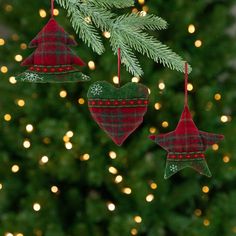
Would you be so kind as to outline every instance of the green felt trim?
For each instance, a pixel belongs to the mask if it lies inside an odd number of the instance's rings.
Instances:
[[[28,70],[24,72],[17,76],[16,75],[16,80],[20,82],[42,83],[57,83],[76,82],[86,82],[90,80],[90,77],[89,77],[78,71],[69,72],[65,73],[59,73],[61,74],[55,73],[56,74],[40,73],[34,71]]]
[[[137,83],[130,82],[121,87],[114,87],[113,84],[109,83],[105,81],[100,81],[93,83],[90,87],[87,95],[88,99],[130,99],[139,98],[148,99],[149,95],[147,87],[141,84]]]

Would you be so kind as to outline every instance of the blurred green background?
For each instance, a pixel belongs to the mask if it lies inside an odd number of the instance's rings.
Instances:
[[[167,30],[154,33],[156,37],[169,46],[191,64],[193,69],[189,79],[189,104],[198,128],[205,131],[225,134],[225,140],[207,151],[206,159],[214,177],[208,178],[200,175],[192,169],[185,169],[168,180],[163,180],[166,156],[166,152],[146,137],[151,133],[165,133],[173,130],[176,126],[183,108],[184,96],[184,85],[183,74],[165,68],[140,55],[138,55],[146,75],[139,81],[149,87],[151,91],[149,108],[143,123],[127,140],[122,147],[117,147],[92,119],[87,107],[86,93],[93,81],[102,80],[112,81],[117,72],[117,58],[112,55],[108,40],[104,37],[106,51],[102,56],[98,56],[79,39],[79,35],[75,35],[65,11],[56,4],[56,19],[70,34],[74,35],[79,45],[73,49],[89,66],[82,71],[93,78],[91,82],[70,84],[37,84],[15,83],[14,76],[24,70],[20,65],[21,59],[26,57],[33,51],[26,46],[47,22],[50,16],[50,0],[33,1],[23,0],[0,0],[0,175],[0,236],[126,236],[130,235],[151,236],[236,236],[236,155],[235,135],[236,129],[235,114],[236,90],[235,74],[236,62],[236,8],[234,0],[199,0],[195,1],[183,0],[137,0],[135,8],[153,13],[167,20],[170,26]],[[135,79],[122,68],[122,84]],[[133,10],[127,8],[125,12]]]

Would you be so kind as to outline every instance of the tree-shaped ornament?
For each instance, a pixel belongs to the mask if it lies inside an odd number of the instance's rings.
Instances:
[[[79,71],[75,66],[84,66],[85,64],[80,58],[73,53],[69,46],[76,46],[77,44],[75,40],[71,38],[69,34],[57,23],[53,16],[54,4],[54,0],[51,0],[51,18],[47,24],[43,28],[35,38],[30,42],[29,47],[33,48],[37,47],[37,49],[27,58],[23,61],[21,65],[30,67],[26,71],[16,77],[17,81],[29,82],[38,83],[59,83],[72,82],[87,81],[91,79]]]
[[[137,83],[130,82],[125,84],[124,86],[120,87],[120,49],[118,49],[118,87],[115,87],[111,84],[105,81],[96,82],[90,86],[88,93],[88,106],[90,111],[93,118],[96,122],[108,135],[117,145],[121,146],[127,138],[143,121],[143,117],[147,111],[148,99],[149,95],[148,88],[141,84]]]
[[[204,153],[207,148],[217,143],[225,137],[223,135],[199,131],[195,124],[193,120],[188,106],[187,95],[188,73],[188,66],[186,62],[185,67],[185,102],[184,109],[180,118],[180,120],[175,130],[166,134],[154,135],[150,135],[149,138],[154,141],[164,149],[168,152],[165,173],[164,178],[166,179],[170,177],[182,169],[186,167],[190,167],[196,170],[201,174],[206,176],[211,177],[211,173],[206,162]]]

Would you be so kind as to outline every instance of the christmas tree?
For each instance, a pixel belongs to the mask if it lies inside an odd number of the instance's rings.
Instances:
[[[28,84],[16,82],[14,75],[22,71],[20,64],[29,54],[28,43],[47,22],[50,16],[50,6],[48,0],[36,1],[26,1],[0,0],[0,96],[1,133],[0,152],[0,235],[9,236],[106,236],[134,235],[147,236],[182,235],[195,236],[223,235],[228,236],[236,235],[236,194],[235,185],[236,173],[235,142],[234,133],[236,126],[234,119],[235,111],[235,36],[234,26],[236,13],[233,0],[223,1],[171,1],[137,0],[134,7],[123,9],[112,9],[117,16],[133,11],[158,15],[168,22],[168,29],[151,33],[158,39],[191,64],[193,69],[188,83],[189,105],[193,118],[199,129],[214,133],[225,134],[225,140],[218,144],[214,144],[206,153],[206,159],[213,178],[202,176],[190,169],[183,169],[168,180],[163,179],[166,157],[166,152],[147,138],[150,135],[170,132],[175,129],[182,111],[184,94],[184,81],[182,73],[164,67],[141,55],[135,54],[140,62],[140,67],[144,72],[143,78],[129,74],[123,67],[121,73],[122,83],[131,82],[143,82],[151,91],[148,110],[143,123],[125,142],[122,147],[117,147],[92,119],[88,109],[86,95],[91,82],[80,84]],[[80,45],[74,50],[89,66],[83,71],[95,81],[105,80],[117,83],[117,60],[109,46],[109,32],[103,29],[102,43],[106,51],[101,55],[96,54],[96,45],[90,49],[87,44],[80,41],[81,31],[73,35]],[[67,14],[68,6],[64,5],[65,9],[55,4],[54,17],[68,32],[74,32]],[[121,4],[122,0],[112,1]],[[104,4],[110,0],[102,0]],[[71,0],[67,3],[77,3]],[[106,15],[105,9],[101,14]],[[57,1],[63,5],[64,1]]]

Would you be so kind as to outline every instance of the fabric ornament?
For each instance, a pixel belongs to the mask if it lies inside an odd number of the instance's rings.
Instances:
[[[91,114],[93,118],[100,127],[102,129],[103,129],[118,146],[121,146],[127,138],[143,121],[143,117],[147,111],[148,99],[149,95],[148,88],[143,85],[138,83],[134,83],[130,82],[121,87],[115,87],[111,84],[105,81],[99,81],[91,85],[88,92],[88,106]],[[120,82],[120,48],[118,51],[118,72],[119,84]]]
[[[186,62],[185,67],[185,102],[184,109],[180,118],[180,120],[175,130],[166,134],[154,135],[150,135],[149,138],[155,142],[168,152],[164,177],[166,179],[170,177],[179,171],[186,167],[190,167],[196,170],[201,174],[206,176],[211,177],[211,173],[206,162],[204,153],[208,147],[221,141],[224,137],[223,135],[199,131],[195,124],[193,120],[188,106],[187,96],[188,66]]]
[[[60,26],[53,17],[53,11],[54,7],[53,4],[54,0],[51,0],[51,11],[52,17],[35,38],[29,43],[29,48],[38,48],[32,54],[21,63],[21,66],[28,66],[29,68],[24,72],[16,77],[16,81],[39,83],[60,83],[71,82],[88,81],[91,79],[79,71],[75,66],[84,66],[85,64],[80,58],[73,53],[69,46],[76,46],[77,44],[75,40],[71,38],[69,34]]]

